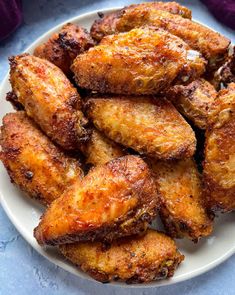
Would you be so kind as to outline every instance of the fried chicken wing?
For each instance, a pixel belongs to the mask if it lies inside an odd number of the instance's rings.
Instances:
[[[113,280],[120,280],[130,284],[131,283],[144,283],[159,279],[167,278],[173,276],[175,270],[184,258],[177,249],[174,241],[170,238],[162,233],[149,229],[145,235],[140,237],[136,236],[126,238],[122,238],[114,242],[108,247],[99,242],[91,243],[78,243],[63,245],[60,246],[60,250],[68,260],[72,261],[75,265],[80,266],[83,271],[87,273],[95,279],[102,282],[109,282]]]
[[[80,110],[80,98],[78,93],[61,70],[51,63],[46,60],[26,54],[21,55],[10,58],[10,64],[11,68],[10,73],[10,81],[14,92],[20,104],[23,105],[28,116],[32,118],[51,139],[66,150],[77,150],[80,145],[87,137],[87,132],[84,127],[87,122],[87,120]]]
[[[73,61],[77,55],[82,53],[87,50],[91,47],[95,45],[95,43],[88,32],[83,28],[77,25],[70,23],[65,24],[58,33],[53,34],[49,40],[35,48],[34,55],[48,60],[57,66],[67,75],[71,75],[70,67]]]
[[[154,100],[152,97],[122,97],[98,98],[88,99],[86,106],[86,112],[89,118],[93,121],[94,125],[108,137],[124,146],[132,148],[138,152],[158,158],[167,159],[190,157],[194,154],[196,141],[194,132],[191,128],[169,101],[159,98]]]
[[[95,166],[104,164],[116,158],[126,155],[126,152],[125,152],[123,147],[108,138],[103,134],[101,132],[94,128],[92,131],[89,141],[82,147],[82,151],[83,153],[86,157],[86,163]]]
[[[162,28],[179,37],[183,40],[192,48],[201,52],[205,58],[209,61],[209,68],[211,69],[218,68],[223,62],[227,56],[227,53],[230,42],[230,40],[207,27],[176,14],[173,14],[167,11],[160,10],[152,5],[145,5],[142,4],[134,6],[128,7],[116,13],[116,17],[113,17],[107,22],[108,15],[93,26],[92,33],[93,37],[100,36],[106,34],[129,31],[129,30],[146,25],[155,26],[158,28]]]
[[[38,226],[34,232],[35,237],[40,245],[53,245],[81,241],[105,240],[110,241],[119,237],[140,233],[146,230],[148,224],[156,216],[156,212],[158,208],[159,198],[151,172],[148,168],[147,164],[140,158],[136,156],[125,156],[95,167],[85,176],[79,185],[74,185],[72,189],[65,192],[63,196],[52,203],[42,218]]]
[[[27,117],[26,113],[22,111],[18,112],[5,115],[1,129],[0,145],[2,150],[0,154],[0,158],[8,172],[11,180],[31,197],[38,199],[42,203],[48,205],[55,199],[61,196],[64,191],[70,186],[81,181],[83,174],[79,164],[78,160],[68,157],[57,147],[42,133],[31,119]]]
[[[102,15],[101,19],[95,20],[92,26],[90,31],[91,35],[95,40],[100,41],[104,36],[114,34],[116,31],[116,23],[122,15],[126,13],[126,11],[131,12],[137,8],[137,7],[142,10],[142,16],[143,20],[147,18],[148,19],[149,10],[160,10],[167,11],[173,14],[177,14],[183,17],[191,19],[191,10],[175,2],[147,2],[149,3],[134,4],[124,8],[116,12],[106,15]]]
[[[207,120],[209,115],[210,109],[217,95],[217,91],[215,90],[214,86],[204,79],[201,78],[192,82],[186,86],[180,85],[176,85],[170,88],[167,92],[167,97],[174,105],[180,113],[181,113],[193,122],[197,127],[202,129],[206,129],[207,125]]]
[[[75,75],[76,83],[81,87],[104,93],[131,94],[155,94],[175,83],[189,81],[198,77],[205,71],[205,60],[196,52],[191,50],[188,45],[179,38],[172,35],[165,31],[147,27],[143,28],[134,29],[126,33],[122,33],[108,36],[102,39],[101,43],[83,54],[79,55],[74,61],[71,68]]]
[[[186,159],[184,160],[166,162],[160,161],[148,160],[154,173],[156,182],[160,193],[160,216],[168,234],[174,238],[179,238],[186,237],[196,242],[200,237],[204,237],[210,235],[212,231],[212,221],[206,213],[204,203],[204,197],[202,193],[202,186],[200,177],[196,165],[192,159]]]
[[[208,206],[212,211],[220,210],[225,212],[230,211],[235,209],[235,83],[230,83],[228,88],[220,91],[212,109],[210,117],[210,125],[206,133],[205,157],[204,168],[204,183]]]

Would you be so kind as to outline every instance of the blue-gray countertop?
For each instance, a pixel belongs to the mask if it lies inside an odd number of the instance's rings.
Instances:
[[[114,295],[118,294],[127,295],[141,294],[142,295],[151,295],[155,294],[164,295],[211,295],[235,295],[235,255],[216,268],[200,276],[182,283],[166,287],[147,289],[135,289],[114,287],[80,279],[55,266],[37,253],[26,243],[13,226],[0,206],[0,295],[10,295],[14,294],[21,295],[42,295],[46,294],[51,295],[62,295],[66,294],[75,295],[91,294],[100,295]],[[87,1],[71,0],[62,1],[56,0],[49,0],[27,1],[23,1],[24,11],[24,23],[13,35],[6,40],[0,43],[0,82],[8,71],[8,56],[20,53],[37,38],[49,29],[71,17],[90,11],[104,8],[121,6],[135,2],[141,2],[136,0],[128,1],[99,1],[85,0]],[[199,1],[194,0],[178,1],[193,9],[194,18],[205,23],[229,37],[235,42],[235,36],[234,31],[228,29],[216,21]]]

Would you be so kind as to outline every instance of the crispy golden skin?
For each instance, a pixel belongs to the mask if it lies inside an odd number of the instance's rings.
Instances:
[[[118,11],[104,16],[102,15],[101,19],[96,20],[93,24],[90,31],[91,35],[95,40],[100,41],[104,36],[116,33],[116,22],[118,22],[120,17],[127,12],[131,12],[137,8],[137,7],[143,11],[142,16],[143,19],[148,18],[149,10],[160,10],[167,11],[173,14],[177,14],[183,17],[191,19],[191,10],[183,6],[182,6],[175,2],[147,2],[149,3],[134,4],[124,8]]]
[[[60,251],[64,254],[67,259],[71,261],[76,265],[80,266],[83,271],[87,273],[95,279],[102,282],[109,282],[113,280],[120,280],[130,284],[131,283],[144,283],[159,279],[167,278],[173,276],[175,270],[185,257],[178,252],[174,241],[165,234],[149,229],[145,235],[140,237],[136,236],[126,238],[122,238],[112,243],[108,248],[100,242],[90,243],[78,243],[63,245],[60,246]]]
[[[167,92],[167,98],[172,102],[179,112],[180,112],[193,122],[197,127],[202,129],[206,129],[207,125],[207,120],[209,115],[210,109],[217,95],[217,91],[215,90],[214,86],[204,79],[201,78],[192,82],[186,86],[180,85],[176,85],[170,88]]]
[[[230,83],[228,88],[220,91],[211,113],[210,122],[210,126],[206,133],[205,157],[204,170],[204,183],[208,206],[212,211],[220,210],[225,212],[230,211],[235,209],[235,83]]]
[[[106,22],[105,18],[101,20],[99,24],[96,27],[96,35],[102,34],[101,35],[119,32],[125,32],[137,27],[140,27],[146,25],[154,26],[166,30],[182,39],[192,48],[201,52],[205,58],[207,58],[209,62],[209,69],[218,68],[223,62],[227,55],[228,48],[230,43],[230,40],[216,32],[198,23],[191,21],[190,19],[184,18],[176,14],[174,15],[167,11],[160,10],[150,6],[137,5],[130,9],[126,8],[117,14],[116,18],[113,18],[113,24],[110,20],[110,31],[108,28],[108,23],[105,24],[105,32],[103,28],[104,26],[102,22]]]
[[[108,138],[103,134],[101,132],[94,128],[92,131],[89,141],[82,147],[82,151],[86,158],[86,163],[95,166],[104,164],[116,158],[121,157],[127,154],[121,146]]]
[[[151,97],[122,97],[98,98],[88,99],[86,106],[86,111],[89,118],[93,121],[94,125],[108,137],[124,146],[129,147],[139,152],[156,158],[169,159],[189,157],[194,154],[196,141],[194,132],[191,128],[170,102],[164,99],[154,99]]]
[[[12,113],[5,115],[1,129],[0,145],[2,150],[0,154],[0,158],[8,172],[11,180],[31,197],[37,199],[42,203],[48,205],[55,199],[61,196],[67,188],[75,183],[80,183],[83,173],[79,165],[78,160],[68,157],[57,147],[42,133],[31,119],[27,117],[25,112],[21,111],[20,112]]]
[[[84,127],[87,122],[87,120],[80,110],[80,97],[77,91],[72,85],[60,69],[46,60],[26,54],[21,55],[10,58],[10,64],[11,68],[10,73],[10,80],[13,91],[16,95],[20,104],[23,105],[28,116],[32,118],[51,139],[66,150],[77,150],[80,145],[87,137],[87,132]]]
[[[184,160],[168,162],[148,160],[154,172],[155,178],[160,194],[161,205],[160,206],[160,216],[168,234],[174,238],[179,238],[186,237],[196,242],[200,237],[204,237],[210,235],[212,231],[212,222],[205,210],[204,206],[201,180],[196,165],[192,159],[186,159]]]
[[[159,198],[151,172],[148,168],[147,164],[140,158],[136,156],[125,156],[95,167],[85,176],[79,185],[74,185],[72,189],[65,192],[62,197],[54,201],[43,216],[38,226],[34,232],[35,237],[41,245],[52,245],[82,241],[106,240],[111,241],[119,237],[140,233],[146,230],[148,224],[156,216],[156,212],[158,208]]]
[[[101,43],[83,54],[79,55],[74,61],[71,68],[75,75],[75,80],[80,87],[89,89],[103,93],[132,94],[155,94],[171,85],[171,84],[193,79],[201,75],[205,69],[205,60],[196,52],[191,50],[188,45],[179,38],[172,35],[165,31],[147,27],[143,28],[134,29],[126,33],[122,33],[108,36],[102,39]]]
[[[95,43],[88,32],[83,28],[74,24],[68,23],[64,25],[58,33],[53,34],[49,40],[35,48],[34,55],[48,60],[57,66],[67,75],[71,75],[70,67],[73,61],[77,55],[82,53],[87,50],[91,47],[95,45]]]

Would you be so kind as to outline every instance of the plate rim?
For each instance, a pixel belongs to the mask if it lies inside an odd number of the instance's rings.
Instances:
[[[142,288],[150,288],[166,286],[172,285],[181,282],[194,278],[198,276],[211,270],[231,257],[235,252],[235,244],[230,249],[221,256],[206,265],[188,273],[180,275],[176,278],[173,276],[172,278],[164,280],[149,282],[151,283],[127,285],[123,282],[113,282],[109,283],[109,286],[127,288],[137,289]],[[28,232],[18,224],[17,219],[13,214],[4,197],[0,190],[0,203],[4,211],[11,222],[19,233],[30,246],[41,255],[52,263],[58,266],[64,270],[82,279],[86,279],[100,285],[102,284],[85,274],[82,270],[78,269],[76,272],[71,269],[64,263],[58,259],[54,259],[46,254],[43,248],[39,247],[35,240],[32,240],[32,238]],[[110,13],[123,7],[111,7],[109,8],[103,8],[86,12],[68,19],[58,24],[52,28],[48,30],[40,36],[28,46],[24,51],[24,53],[32,51],[36,45],[38,45],[45,38],[49,37],[53,33],[57,31],[64,25],[69,22],[74,23],[78,23],[84,19],[95,16],[99,12]],[[9,69],[0,84],[0,94],[2,93],[5,85],[9,77]],[[204,24],[204,26],[210,27]],[[196,21],[200,23],[197,19]]]

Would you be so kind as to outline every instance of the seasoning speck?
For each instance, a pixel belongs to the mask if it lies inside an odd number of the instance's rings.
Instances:
[[[26,179],[31,180],[32,179],[34,175],[33,172],[29,171],[26,171],[25,174],[24,174]]]

